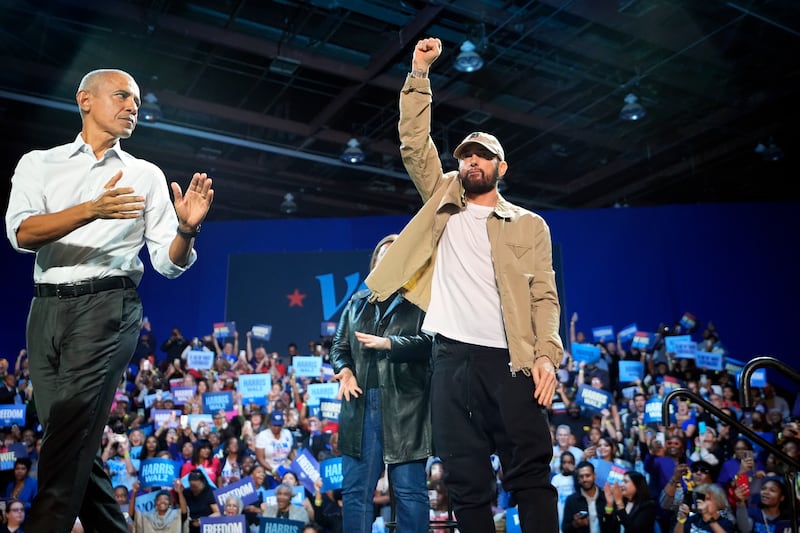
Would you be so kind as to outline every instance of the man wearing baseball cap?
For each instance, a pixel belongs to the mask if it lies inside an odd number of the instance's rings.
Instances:
[[[284,428],[284,412],[276,409],[269,414],[269,427],[258,433],[255,446],[256,458],[257,462],[264,467],[269,476],[270,488],[277,486],[280,482],[280,475],[277,468],[285,463],[291,451],[294,442],[291,432]]]
[[[551,405],[556,385],[555,371],[564,356],[559,331],[560,310],[552,261],[552,247],[549,229],[542,217],[504,200],[496,186],[509,169],[504,149],[496,137],[486,132],[472,132],[454,149],[459,169],[445,173],[430,133],[432,95],[429,68],[442,52],[441,40],[427,37],[415,45],[411,70],[401,91],[399,131],[404,165],[425,203],[388,250],[383,260],[366,279],[374,300],[384,301],[397,291],[427,313],[421,330],[434,335],[431,404],[434,451],[443,461],[447,485],[461,533],[493,532],[492,504],[495,476],[489,456],[496,453],[502,464],[504,490],[511,492],[518,507],[522,532],[557,533],[557,494],[550,482],[551,441],[546,408]]]

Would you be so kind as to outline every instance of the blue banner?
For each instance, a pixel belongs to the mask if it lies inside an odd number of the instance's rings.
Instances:
[[[339,382],[329,382],[327,383],[313,383],[308,385],[308,392],[309,396],[308,405],[318,407],[321,399],[326,398],[337,398],[339,387]]]
[[[723,369],[723,356],[721,353],[698,351],[695,355],[695,363],[698,368],[704,368],[719,371]]]
[[[173,396],[173,401],[176,406],[182,406],[195,395],[196,391],[196,386],[185,386],[177,385],[175,386],[171,386],[171,392]]]
[[[637,331],[634,335],[631,343],[631,347],[646,350],[652,347],[655,339],[655,335],[654,334],[642,331]]]
[[[611,405],[612,397],[609,392],[586,385],[581,385],[576,393],[575,400],[579,405],[598,412],[608,408]]]
[[[267,396],[272,386],[270,373],[259,373],[255,374],[243,374],[239,376],[237,391],[241,393],[243,406],[254,403],[260,406],[266,406]]]
[[[320,478],[319,464],[309,451],[304,447],[291,464],[291,470],[297,475],[298,479],[309,492],[314,493],[316,480]]]
[[[251,329],[251,338],[259,340],[268,341],[270,340],[272,331],[272,326],[263,324],[254,324]]]
[[[628,342],[632,340],[637,331],[637,327],[636,323],[633,323],[624,327],[619,333],[619,338],[621,342]]]
[[[242,513],[238,515],[213,517],[200,517],[200,533],[247,533],[248,531],[245,517]],[[220,510],[224,507],[220,504]]]
[[[232,321],[230,322],[218,322],[213,324],[213,333],[215,337],[219,340],[223,340],[230,337],[233,337],[236,330],[236,323]]]
[[[231,483],[223,487],[213,491],[215,499],[220,509],[223,510],[225,499],[230,495],[234,495],[240,497],[245,506],[258,500],[258,492],[252,477],[248,476],[236,482]]]
[[[600,358],[600,348],[591,344],[573,343],[571,345],[572,356],[575,361],[580,362],[584,362],[588,364],[596,363]]]
[[[319,406],[319,417],[332,421],[338,421],[341,408],[341,400],[331,399],[321,399]]]
[[[508,533],[521,533],[521,527],[518,510],[517,506],[506,509],[506,526],[505,531]]]
[[[159,491],[153,491],[151,492],[146,492],[141,494],[137,494],[135,503],[135,507],[137,512],[147,513],[151,513],[155,508],[155,498]]]
[[[22,443],[11,443],[8,447],[7,451],[0,453],[0,470],[13,470],[17,458],[28,456],[26,445]]]
[[[281,518],[274,518],[261,516],[260,518],[259,533],[302,533],[302,529],[305,523],[299,521],[289,520]]]
[[[623,360],[618,362],[619,374],[619,383],[631,383],[638,379],[639,380],[643,379],[644,369],[644,364],[640,361],[627,361]]]
[[[187,355],[186,363],[187,369],[206,370],[212,368],[215,356],[215,353],[207,350],[190,350]]]
[[[343,477],[342,466],[342,457],[334,457],[336,458],[326,459],[320,463],[320,473],[322,477],[323,483],[321,490],[324,491],[341,489]]]
[[[676,336],[668,336],[664,337],[666,351],[670,353],[677,353],[677,344],[685,342],[691,342],[691,338],[690,335],[678,335]]]
[[[614,340],[614,331],[613,326],[610,325],[597,327],[592,328],[592,332],[595,343],[605,343]]]
[[[202,396],[203,412],[207,414],[215,414],[219,411],[230,411],[234,409],[233,396],[233,391],[222,391],[220,392],[214,392],[204,393]]]
[[[767,382],[766,377],[766,369],[761,368],[755,370],[750,377],[750,386],[752,387],[761,388],[765,387]],[[740,371],[736,373],[736,380],[737,388],[741,388],[741,376],[742,372]]]
[[[658,423],[662,423],[662,407],[663,403],[661,398],[655,397],[647,401],[645,407],[645,414],[643,419],[645,424]]]
[[[292,359],[292,367],[296,376],[301,377],[306,377],[319,378],[321,374],[322,357],[316,356],[294,356]]]
[[[140,467],[138,475],[142,488],[159,487],[172,487],[174,480],[180,475],[175,464],[171,459],[154,458],[142,461]]]
[[[27,405],[23,404],[0,404],[0,427],[9,427],[14,424],[16,424],[21,427],[25,427],[25,422]]]

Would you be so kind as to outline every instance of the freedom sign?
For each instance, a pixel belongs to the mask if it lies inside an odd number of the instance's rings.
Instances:
[[[23,404],[7,404],[3,405],[0,405],[0,426],[5,427],[9,427],[14,424],[23,427],[25,423],[27,405]]]
[[[252,477],[248,476],[236,482],[231,483],[223,487],[213,491],[215,499],[220,509],[224,509],[225,500],[228,496],[232,495],[240,497],[244,505],[248,505],[258,500],[258,492]]]
[[[291,469],[297,475],[298,479],[309,492],[315,493],[315,482],[320,478],[319,465],[317,461],[306,448],[303,448],[301,453],[297,454],[296,458],[291,464]]]
[[[200,533],[247,533],[248,531],[245,517],[242,513],[238,515],[213,517],[200,517]]]

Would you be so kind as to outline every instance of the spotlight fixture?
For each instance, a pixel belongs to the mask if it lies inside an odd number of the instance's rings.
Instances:
[[[290,215],[296,213],[299,208],[294,200],[294,196],[290,193],[286,193],[282,202],[280,205],[280,210],[282,214]]]
[[[475,44],[469,40],[465,40],[460,47],[461,52],[457,57],[453,67],[458,71],[467,73],[476,71],[482,68],[484,62],[481,56],[477,53]]]
[[[619,113],[619,119],[626,121],[638,121],[646,116],[646,110],[638,101],[637,96],[630,92],[624,99],[625,103]]]
[[[157,122],[162,118],[162,114],[160,106],[158,103],[158,99],[153,92],[147,92],[143,98],[141,106],[139,107],[138,114],[141,119],[147,122]]]
[[[359,141],[352,137],[347,144],[347,148],[343,152],[340,157],[342,161],[352,164],[358,164],[364,161],[365,155],[363,151],[361,150]]]
[[[754,148],[755,153],[760,154],[765,161],[770,161],[772,162],[781,160],[783,158],[784,154],[783,150],[771,140],[766,144],[760,143]]]

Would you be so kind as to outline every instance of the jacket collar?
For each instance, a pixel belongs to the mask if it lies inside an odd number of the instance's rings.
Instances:
[[[451,185],[447,189],[438,206],[437,213],[445,210],[446,206],[454,206],[461,210],[465,208],[467,201],[465,197],[465,192],[458,175],[457,171],[451,171],[444,175],[444,179],[452,179]],[[498,217],[504,219],[512,219],[519,215],[519,211],[518,207],[504,199],[498,191],[498,200],[494,208],[494,214]]]

